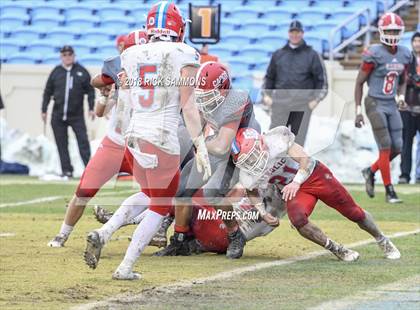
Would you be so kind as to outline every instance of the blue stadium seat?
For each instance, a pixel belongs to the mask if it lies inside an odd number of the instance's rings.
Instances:
[[[32,53],[43,54],[51,54],[55,52],[57,52],[55,48],[50,42],[47,41],[42,43],[41,42],[37,42],[28,44],[26,50],[24,52],[34,54]]]
[[[10,43],[6,42],[8,41],[4,42],[3,39],[0,45],[0,56],[2,59],[6,58],[12,54],[15,54],[19,52],[20,48],[20,44],[11,42]]]
[[[414,34],[414,31],[410,31],[408,32],[404,32],[403,37],[403,39],[407,39],[411,40],[411,38]]]
[[[48,6],[44,6],[41,4],[32,8],[32,17],[36,17],[40,18],[41,17],[45,17],[56,16],[60,14],[60,8],[56,7]]]
[[[99,22],[99,18],[98,18],[95,16],[89,16],[91,17],[86,17],[80,18],[76,17],[72,18],[68,18],[66,21],[66,26],[74,27],[87,28],[92,28],[96,25],[95,24]]]
[[[229,13],[236,9],[236,8],[241,7],[241,5],[242,1],[235,0],[237,1],[216,1],[212,4],[214,5],[219,3],[221,4],[222,14],[223,16],[223,14],[228,12]]]
[[[119,18],[109,17],[101,19],[100,27],[104,29],[124,29],[128,28],[132,25],[134,24],[134,18],[130,16],[127,16],[123,18]]]
[[[75,36],[75,35],[72,31],[58,28],[55,29],[47,33],[46,38],[51,41],[49,42],[54,42],[61,45],[66,44],[74,40]]]
[[[240,34],[248,35],[251,37],[256,37],[260,35],[268,33],[271,26],[265,23],[261,22],[255,23],[257,22],[253,22],[251,23],[246,23],[241,26],[237,34],[241,33]]]
[[[241,48],[241,47],[235,44],[232,44],[228,42],[222,41],[215,45],[210,45],[209,48],[211,54],[214,48],[222,48],[228,50],[230,50],[232,52],[236,51]]]
[[[246,36],[240,35],[238,35],[234,33],[228,33],[223,37],[223,41],[227,42],[225,43],[235,44],[242,47],[245,46],[249,45],[250,41],[250,38]]]
[[[47,16],[35,17],[34,17],[31,22],[31,26],[41,27],[50,28],[50,29],[58,26],[62,23],[64,23],[64,19],[65,19],[63,15],[52,15],[48,17]]]
[[[260,46],[249,46],[251,47],[246,47],[240,50],[238,56],[240,57],[253,58],[253,62],[255,62],[255,60],[266,59],[268,56],[268,51],[259,47]]]
[[[39,37],[39,33],[35,31],[31,30],[27,30],[21,29],[23,30],[17,30],[13,32],[12,32],[11,36],[12,38],[24,40],[28,42],[29,41],[33,41],[38,39]]]
[[[240,20],[245,21],[249,19],[254,19],[259,17],[257,16],[261,13],[258,11],[256,11],[252,9],[249,9],[245,7],[238,7],[231,11],[229,18],[242,19]],[[260,9],[263,10],[263,8]]]
[[[250,69],[250,64],[247,62],[237,59],[232,59],[228,61],[229,66],[233,75],[242,75],[248,73],[249,67]]]
[[[71,6],[65,9],[64,14],[67,18],[77,18],[88,17],[92,16],[93,10],[90,8],[85,6],[77,5],[73,5],[75,6]]]
[[[41,60],[42,65],[43,64],[58,65],[61,61],[58,53],[54,53],[56,54],[45,54]]]
[[[355,12],[363,8],[369,8],[371,13],[371,18],[374,20],[378,13],[378,1],[366,0],[351,0],[353,1],[348,1],[347,6],[345,7],[352,8],[354,11]]]
[[[282,0],[279,4],[279,8],[280,8],[283,10],[287,10],[291,12],[297,12],[303,8],[308,6],[309,2],[310,1],[305,1],[287,0]]]
[[[223,59],[227,59],[232,56],[232,53],[233,51],[227,48],[215,46],[216,47],[210,47],[209,49],[209,53],[218,57],[223,60]]]
[[[75,53],[77,56],[84,55],[89,55],[91,52],[92,47],[83,43],[84,42],[74,41],[75,42],[71,44],[74,49]]]
[[[0,15],[8,15],[19,16],[23,16],[27,15],[28,9],[17,2],[13,2],[5,3],[3,2],[0,7]]]
[[[129,15],[133,16],[137,21],[142,21],[143,19],[145,24],[147,15],[148,11],[148,8],[146,7],[141,7],[139,8],[133,8],[133,9],[129,11]]]
[[[86,56],[78,57],[78,62],[79,62],[83,65],[101,66],[103,63],[104,59],[101,55],[97,55],[93,54],[89,56]]]
[[[307,44],[311,46],[316,51],[321,54],[323,53],[324,40],[323,39],[316,36],[312,36],[309,34],[307,35],[305,35],[304,39]]]
[[[304,26],[308,24],[312,24],[312,23],[321,21],[327,18],[328,10],[325,8],[319,8],[316,10],[312,8],[306,8],[301,10],[298,14],[296,18],[300,21],[301,21]]]
[[[109,58],[110,57],[118,54],[118,52],[115,46],[116,45],[110,44],[108,43],[107,45],[103,45],[103,46],[97,48],[96,53],[100,55],[100,54],[104,55],[108,55]],[[107,58],[107,57],[104,57],[104,59]]]
[[[36,64],[41,58],[41,56],[37,54],[27,53],[21,52],[9,56],[7,59],[7,63],[10,64]]]
[[[126,10],[123,8],[119,7],[119,5],[111,5],[107,6],[101,6],[98,10],[96,14],[102,19],[109,18],[124,18],[126,14]]]
[[[259,71],[266,71],[268,67],[270,60],[267,61],[265,60],[261,61],[256,62],[255,67],[254,65],[254,70]]]
[[[26,15],[14,15],[9,14],[5,15],[1,15],[0,17],[0,21],[1,27],[5,26],[9,27],[13,27],[12,28],[21,26],[25,24],[29,21],[29,16],[25,14]]]
[[[277,25],[279,23],[284,20],[288,20],[292,19],[295,12],[281,7],[277,7],[279,8],[275,8],[268,10],[270,11],[265,12],[261,19],[266,21],[271,24]]]
[[[102,31],[98,31],[92,30],[82,34],[81,39],[89,41],[93,43],[98,43],[105,42],[110,40],[110,35],[107,33]]]
[[[338,25],[354,14],[354,13],[355,12],[350,9],[346,8],[342,9],[338,9],[332,12],[331,16],[328,20],[337,24]],[[358,31],[363,21],[361,17],[357,18],[356,18],[347,25],[346,26],[347,32],[348,30],[348,34],[347,36],[352,34]],[[366,22],[365,20],[364,23]]]
[[[238,28],[241,23],[237,23],[236,21],[232,21],[227,19],[222,19],[221,22],[221,34],[226,33],[234,31],[237,27]]]
[[[253,87],[253,78],[251,74],[246,74],[242,75],[238,75],[233,77],[233,87],[236,89],[247,90],[251,90]]]
[[[258,45],[272,46],[272,49],[275,50],[284,46],[287,42],[286,36],[282,37],[278,35],[264,35],[259,38],[258,39],[256,43]]]
[[[343,4],[347,2],[348,1],[336,0],[315,0],[313,3],[313,7],[317,8],[320,7],[326,8],[330,10],[331,9],[339,8],[344,6]]]

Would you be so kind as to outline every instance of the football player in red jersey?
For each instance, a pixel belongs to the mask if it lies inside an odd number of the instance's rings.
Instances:
[[[329,250],[340,259],[346,261],[358,260],[359,254],[355,251],[346,248],[327,237],[316,225],[309,221],[309,217],[313,211],[318,200],[322,201],[327,205],[337,211],[374,237],[387,259],[400,259],[400,253],[390,240],[381,232],[368,212],[360,208],[340,182],[336,179],[330,170],[320,162],[308,156],[302,147],[294,142],[295,136],[288,128],[279,126],[262,135],[250,128],[240,129],[232,147],[235,163],[240,170],[239,181],[247,190],[248,197],[253,205],[264,214],[265,210],[265,203],[261,198],[260,192],[273,184],[281,191],[282,197],[286,202],[287,215],[293,225],[303,237]]]
[[[402,202],[398,197],[391,183],[390,162],[400,154],[402,146],[402,121],[398,109],[406,109],[405,97],[407,69],[411,56],[410,51],[404,46],[398,45],[404,31],[404,21],[394,13],[386,13],[379,19],[378,26],[381,44],[375,44],[366,49],[362,56],[363,62],[359,70],[355,86],[355,95],[356,113],[355,126],[359,128],[364,124],[361,105],[363,94],[363,85],[367,81],[369,89],[368,94],[365,99],[365,108],[366,114],[371,124],[375,139],[379,149],[379,157],[375,163],[361,171],[365,179],[367,195],[373,199],[374,193],[375,173],[380,169],[386,192],[386,202],[391,203],[398,203]]]
[[[253,127],[259,131],[260,127],[255,118],[253,107],[247,91],[243,90],[232,89],[230,75],[226,67],[220,63],[212,62],[202,64],[197,74],[195,92],[195,100],[205,124],[215,133],[206,138],[206,146],[209,153],[213,174],[207,181],[203,181],[203,173],[194,167],[196,159],[192,159],[182,170],[180,186],[177,193],[177,206],[175,210],[175,234],[170,243],[166,248],[156,254],[160,256],[171,255],[176,252],[182,252],[183,245],[188,242],[190,226],[189,221],[191,212],[192,198],[201,187],[204,200],[203,204],[209,204],[218,209],[222,209],[227,212],[232,212],[232,205],[224,202],[223,198],[237,181],[237,175],[230,157],[230,146],[239,127]],[[226,257],[231,258],[239,258],[242,254],[246,240],[234,219],[226,219],[225,223],[228,229],[230,242]]]
[[[119,55],[106,59],[103,64],[102,73],[94,77],[91,82],[92,86],[101,90],[102,94],[97,102],[95,112],[98,117],[102,117],[109,112],[111,113],[108,125],[108,131],[94,155],[90,160],[84,171],[76,191],[68,206],[66,213],[65,218],[59,233],[47,245],[51,247],[63,247],[74,227],[81,217],[88,202],[94,197],[101,187],[113,177],[120,172],[132,174],[132,168],[131,164],[132,158],[125,146],[125,142],[122,133],[122,124],[124,118],[129,118],[129,111],[124,112],[117,108],[116,104],[116,97],[118,90],[118,74],[121,70],[120,63],[120,56]],[[125,40],[124,48],[126,49],[136,44],[143,44],[147,43],[147,36],[145,30],[131,32],[128,36],[119,36]],[[122,204],[135,204],[137,198],[143,198],[136,193],[127,201]],[[110,93],[111,85],[115,85],[116,91],[114,94]]]

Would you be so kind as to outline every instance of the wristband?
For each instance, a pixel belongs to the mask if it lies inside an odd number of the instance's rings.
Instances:
[[[362,113],[361,105],[357,105],[356,108],[356,115],[361,115]]]
[[[307,170],[303,169],[299,169],[294,178],[293,177],[293,182],[295,182],[299,184],[299,185],[305,182],[309,176],[309,172]]]
[[[257,209],[257,210],[261,216],[265,216],[267,214],[267,210],[266,212],[264,204],[263,202],[259,203],[258,203],[253,206]]]

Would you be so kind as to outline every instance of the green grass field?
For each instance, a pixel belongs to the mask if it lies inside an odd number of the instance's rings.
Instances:
[[[290,225],[287,218],[283,219],[279,228],[269,235],[249,242],[241,260],[228,260],[222,255],[206,254],[198,256],[157,258],[150,255],[157,249],[149,247],[136,266],[144,278],[136,282],[113,281],[110,276],[122,259],[134,227],[127,227],[116,233],[114,238],[104,250],[100,265],[96,270],[90,270],[84,263],[82,257],[87,232],[100,226],[93,217],[91,207],[86,210],[85,215],[75,229],[65,248],[58,249],[48,248],[47,243],[59,230],[65,210],[65,205],[75,189],[77,182],[63,183],[45,183],[29,178],[0,176],[0,309],[67,309],[73,306],[106,299],[121,294],[133,295],[142,293],[146,298],[132,303],[117,302],[107,306],[97,306],[101,309],[127,308],[164,309],[198,308],[213,309],[229,308],[250,309],[305,309],[330,300],[339,299],[386,284],[420,276],[420,238],[418,233],[393,240],[403,253],[400,261],[386,261],[374,243],[357,248],[362,257],[358,262],[348,264],[338,261],[330,254],[286,265],[267,268],[233,277],[224,281],[218,280],[171,292],[149,289],[181,281],[206,277],[258,263],[285,259],[320,250],[317,246],[303,239]],[[390,234],[420,229],[420,192],[417,186],[398,186],[397,190],[404,201],[402,205],[388,205],[384,203],[383,193],[378,193],[375,199],[368,199],[360,186],[350,186],[351,192],[358,203],[373,215],[384,232]],[[369,239],[369,235],[331,209],[319,203],[311,219],[334,239],[345,244]],[[115,209],[117,204],[135,190],[129,182],[121,182],[114,188],[105,188],[90,204],[100,203]],[[58,195],[55,200],[28,204],[22,202]]]

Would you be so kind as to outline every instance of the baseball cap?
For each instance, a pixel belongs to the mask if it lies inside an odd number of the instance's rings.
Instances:
[[[301,22],[297,20],[293,20],[295,21],[292,21],[289,27],[289,31],[297,30],[299,31],[303,31],[303,27]]]
[[[60,50],[60,53],[70,52],[72,55],[74,52],[74,50],[72,46],[68,45],[64,45]]]

